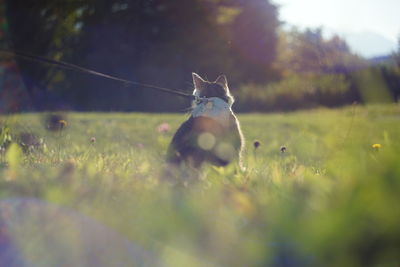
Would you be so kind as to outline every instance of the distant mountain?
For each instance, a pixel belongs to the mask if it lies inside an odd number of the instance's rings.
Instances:
[[[345,33],[341,34],[346,41],[354,52],[359,54],[367,58],[378,58],[387,55],[396,50],[397,46],[396,42],[393,41],[380,34],[372,32],[361,32],[359,33]]]

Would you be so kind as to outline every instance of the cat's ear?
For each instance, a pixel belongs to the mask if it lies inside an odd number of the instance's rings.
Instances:
[[[216,83],[224,87],[224,88],[228,88],[228,84],[227,79],[225,75],[221,75],[216,79],[215,83]]]
[[[203,83],[205,83],[205,82],[198,74],[194,73],[192,73],[192,76],[195,89],[202,89],[203,87]]]

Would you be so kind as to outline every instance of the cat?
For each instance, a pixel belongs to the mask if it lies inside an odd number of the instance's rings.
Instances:
[[[190,117],[180,126],[174,135],[167,151],[167,155],[166,159],[167,163],[174,165],[179,165],[186,164],[197,169],[206,163],[217,166],[225,166],[236,160],[241,167],[241,155],[244,144],[244,140],[238,119],[234,114],[231,109],[234,99],[230,93],[226,76],[224,75],[219,76],[214,82],[210,82],[203,79],[196,73],[192,73],[194,88],[193,94],[196,98],[192,105],[192,109]]]

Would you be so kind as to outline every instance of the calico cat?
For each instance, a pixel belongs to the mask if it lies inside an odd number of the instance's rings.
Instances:
[[[192,111],[190,117],[179,127],[170,144],[167,153],[167,162],[174,165],[188,164],[195,168],[200,168],[204,163],[208,163],[218,166],[225,166],[236,160],[241,167],[240,159],[244,143],[242,134],[239,123],[231,108],[234,100],[230,93],[226,77],[225,75],[221,75],[213,82],[206,81],[194,72],[193,75],[194,90],[193,95],[198,99],[193,102]]]

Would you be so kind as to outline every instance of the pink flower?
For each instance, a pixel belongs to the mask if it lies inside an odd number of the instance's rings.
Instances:
[[[157,129],[158,132],[161,133],[166,133],[170,131],[171,129],[170,125],[167,123],[163,123],[159,125]]]

